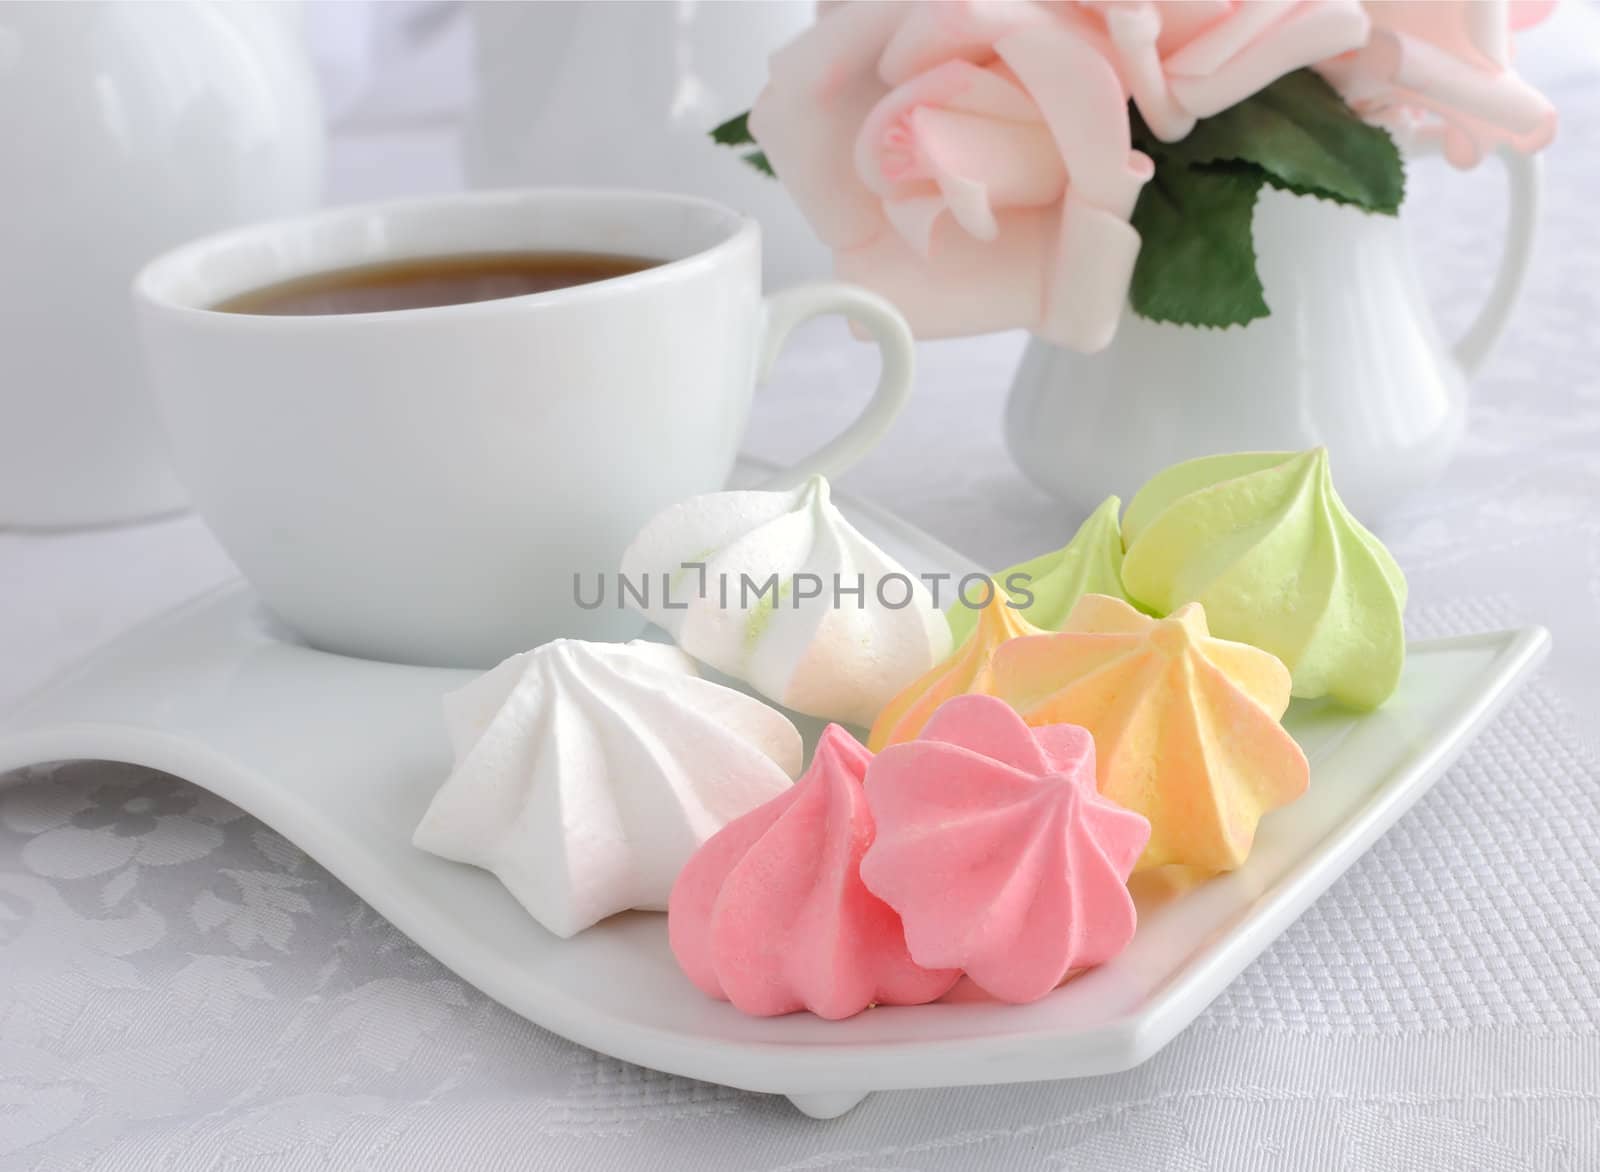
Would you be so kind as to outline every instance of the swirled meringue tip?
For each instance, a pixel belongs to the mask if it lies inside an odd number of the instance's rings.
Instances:
[[[859,861],[874,837],[874,823],[862,785],[872,754],[837,724],[823,732],[810,766],[794,786],[722,830],[695,853],[676,880],[668,911],[669,943],[682,970],[699,989],[753,1016],[773,1016],[804,1010],[835,1021],[875,1005],[912,1005],[937,1000],[958,981],[958,971],[922,969],[909,955],[898,915],[861,883]]]
[[[878,833],[861,862],[862,881],[902,917],[911,957],[925,967],[963,969],[973,982],[996,999],[1021,1003],[1044,997],[1072,972],[1104,963],[1122,951],[1134,934],[1137,913],[1125,884],[1152,833],[1149,821],[1095,791],[1095,744],[1087,730],[1066,723],[1030,728],[1006,703],[993,697],[965,694],[942,704],[917,740],[888,748],[871,763],[866,788]]]
[[[1084,726],[1095,739],[1099,793],[1147,817],[1152,829],[1139,869],[1177,864],[1212,873],[1234,869],[1246,859],[1261,815],[1298,798],[1309,785],[1309,766],[1302,750],[1278,722],[1290,700],[1290,673],[1278,659],[1259,648],[1210,636],[1202,606],[1188,603],[1165,619],[1154,619],[1115,598],[1087,594],[1075,606],[1061,632],[1011,640],[998,649],[991,664],[994,693],[1018,710],[1030,726],[1066,723]]]
[[[558,640],[505,661],[445,699],[445,714],[456,763],[415,830],[412,843],[423,850],[492,871],[541,926],[567,938],[610,915],[628,909],[664,910],[676,875],[697,847],[729,823],[789,788],[803,761],[802,737],[785,715],[749,696],[699,677],[693,660],[677,649],[653,642],[607,643]]]
[[[1120,499],[1113,495],[1105,499],[1082,524],[1066,546],[1017,564],[994,575],[1031,624],[1043,630],[1058,630],[1078,598],[1089,592],[1125,598],[1121,575],[1124,553],[1122,531],[1119,523]],[[945,612],[957,647],[961,646],[977,623],[978,611],[958,601]]]
[[[854,528],[831,502],[828,481],[818,475],[792,491],[723,491],[692,498],[663,510],[643,528],[622,557],[623,578],[647,586],[645,602],[635,607],[669,633],[683,650],[789,708],[808,715],[865,727],[899,690],[945,658],[951,650],[950,633],[925,584]]]
[[[1296,453],[1245,453],[1206,457],[1173,466],[1152,478],[1133,499],[1122,524],[1127,550],[1121,573],[1129,597],[1158,613],[1168,613],[1189,602],[1202,603],[1215,634],[1261,647],[1279,657],[1292,672],[1294,696],[1312,698],[1327,695],[1352,708],[1372,709],[1388,698],[1398,685],[1405,658],[1403,615],[1407,592],[1404,576],[1384,545],[1349,513],[1334,488],[1325,448]]]
[[[939,707],[953,697],[969,693],[986,694],[990,689],[990,663],[995,649],[1010,639],[1040,632],[1023,615],[999,583],[994,581],[986,605],[970,612],[976,616],[976,630],[949,658],[907,686],[886,705],[874,723],[867,744],[876,753],[889,745],[914,739]]]

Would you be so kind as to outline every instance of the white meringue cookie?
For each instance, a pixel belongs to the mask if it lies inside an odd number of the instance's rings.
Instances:
[[[627,909],[664,910],[678,872],[698,846],[722,827],[788,788],[804,763],[801,737],[788,718],[754,698],[700,677],[691,658],[670,646],[639,640],[625,644],[558,640],[508,660],[445,699],[445,713],[456,764],[414,832],[413,844],[426,851],[491,870],[537,921],[558,936],[569,937],[608,916]]]
[[[629,602],[672,635],[683,650],[794,711],[865,727],[900,689],[944,659],[951,650],[950,630],[925,585],[854,528],[831,502],[828,481],[818,476],[789,491],[729,491],[698,496],[669,507],[649,522],[622,556],[622,578],[636,589]],[[777,597],[759,590],[775,579]],[[704,566],[704,571],[683,568],[685,563]]]

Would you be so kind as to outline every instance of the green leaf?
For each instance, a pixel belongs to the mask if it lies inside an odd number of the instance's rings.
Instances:
[[[1255,167],[1203,170],[1159,159],[1155,174],[1142,191],[1131,220],[1142,241],[1129,292],[1133,310],[1146,318],[1189,325],[1219,327],[1245,323],[1269,314],[1255,265],[1252,232],[1253,208],[1265,176]]]
[[[1397,213],[1404,195],[1404,172],[1399,153],[1387,131],[1364,122],[1320,75],[1307,68],[1285,75],[1246,100],[1196,124],[1190,134],[1178,143],[1162,145],[1172,160],[1198,167],[1243,162],[1257,166],[1271,185],[1301,195],[1312,195],[1390,216]]]
[[[748,127],[749,112],[745,111],[716,127],[710,132],[710,136],[717,145],[732,147],[759,146]],[[741,152],[740,157],[742,161],[769,177],[776,178],[775,172],[764,151],[758,150]]]
[[[1387,132],[1363,122],[1328,83],[1312,70],[1298,70],[1216,116],[1199,121],[1187,137],[1171,144],[1157,139],[1130,104],[1133,144],[1154,159],[1156,172],[1142,192],[1131,221],[1142,241],[1129,293],[1134,311],[1153,320],[1208,326],[1240,325],[1269,313],[1256,270],[1251,225],[1256,197],[1262,185],[1395,215],[1404,196],[1404,172],[1397,149]]]
[[[710,134],[715,143],[726,146],[735,146],[753,144],[755,140],[748,127],[749,110],[731,118],[713,129]]]

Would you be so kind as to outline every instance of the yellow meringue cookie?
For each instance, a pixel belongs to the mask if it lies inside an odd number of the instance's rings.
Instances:
[[[994,576],[1020,607],[1030,623],[1043,630],[1058,630],[1075,603],[1083,594],[1094,593],[1127,598],[1120,579],[1124,555],[1120,518],[1121,500],[1111,495],[1084,521],[1066,546],[1013,566]],[[976,624],[978,610],[956,602],[946,613],[957,647],[966,639]]]
[[[1153,829],[1139,869],[1177,864],[1214,872],[1234,869],[1248,856],[1260,816],[1299,797],[1307,787],[1310,772],[1304,753],[1279,723],[1290,699],[1290,675],[1279,659],[1255,647],[1210,636],[1203,607],[1188,603],[1166,619],[1151,619],[1119,599],[1087,594],[1073,607],[1062,632],[1015,639],[998,648],[991,660],[989,688],[1019,711],[1030,726],[1069,722],[1089,729],[1096,743],[1098,789],[1104,796],[1147,817]]]
[[[1206,457],[1173,466],[1152,478],[1133,499],[1122,524],[1127,550],[1121,574],[1128,597],[1160,614],[1190,602],[1201,602],[1217,635],[1259,646],[1282,659],[1292,673],[1294,696],[1311,698],[1326,695],[1363,710],[1381,704],[1397,687],[1405,656],[1403,618],[1407,583],[1390,553],[1346,509],[1333,486],[1325,448],[1297,453],[1244,453]]]
[[[997,581],[985,606],[973,610],[977,621],[973,634],[951,656],[901,690],[881,711],[871,729],[867,747],[875,753],[890,745],[914,739],[943,702],[957,695],[990,693],[990,660],[998,646],[1017,637],[1044,633],[1025,619]]]

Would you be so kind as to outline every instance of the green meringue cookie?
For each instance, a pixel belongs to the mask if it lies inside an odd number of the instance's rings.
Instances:
[[[1118,518],[1122,503],[1117,496],[1108,497],[1081,525],[1069,543],[1061,549],[1031,559],[994,575],[1013,601],[1020,602],[1031,592],[1032,602],[1016,608],[1033,625],[1050,632],[1058,629],[1077,600],[1086,593],[1104,594],[1130,602],[1122,586],[1123,540]],[[958,601],[946,611],[956,646],[960,646],[975,627],[980,610]],[[1013,589],[1013,575],[1026,575]]]
[[[1123,585],[1134,600],[1164,615],[1193,600],[1202,603],[1213,635],[1254,645],[1277,655],[1291,670],[1295,697],[1327,696],[1365,710],[1380,705],[1396,689],[1406,654],[1402,619],[1407,589],[1401,570],[1384,546],[1347,511],[1333,486],[1324,447],[1300,453],[1245,453],[1205,457],[1176,465],[1154,476],[1132,499],[1122,528],[1127,550],[1122,570]]]

